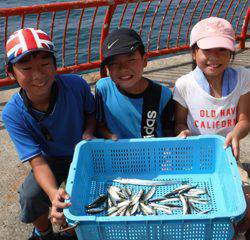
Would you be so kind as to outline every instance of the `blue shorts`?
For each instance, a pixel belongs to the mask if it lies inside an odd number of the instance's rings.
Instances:
[[[41,216],[49,211],[49,207],[51,207],[51,203],[49,198],[47,195],[38,184],[35,178],[32,169],[29,174],[26,178],[24,182],[19,189],[20,202],[21,208],[20,220],[25,223],[31,223]],[[60,186],[62,182],[66,180],[68,175],[71,160],[59,159],[61,160],[55,159],[47,159],[47,160],[59,186]]]

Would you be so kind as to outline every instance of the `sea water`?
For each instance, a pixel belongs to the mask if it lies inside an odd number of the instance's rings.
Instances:
[[[56,55],[59,67],[64,62],[65,66],[75,64],[76,51],[75,51],[77,31],[81,10],[75,10],[69,19],[67,31],[67,36],[65,40],[65,55],[64,61],[62,55],[63,41],[63,35],[67,11],[62,11],[56,14],[53,41],[57,50]],[[95,24],[93,29],[91,47],[91,56],[87,56],[90,32],[89,30],[92,23],[92,18],[94,14],[94,9],[86,9],[82,21],[79,42],[78,62],[94,61],[99,59],[99,50],[101,30],[106,8],[100,7],[98,11]],[[156,50],[158,42],[159,30],[163,15],[169,3],[169,0],[163,0],[158,11],[152,30],[151,34],[149,35],[152,18],[159,1],[153,1],[148,10],[142,30],[141,35],[146,47],[149,51]],[[72,0],[0,0],[0,8],[8,8],[22,6],[29,6],[41,4],[45,4],[59,2],[71,2]],[[170,25],[175,11],[179,1],[173,0],[163,26],[160,41],[160,49],[165,48],[167,42]],[[175,47],[176,43],[176,38],[178,34],[178,28],[180,20],[187,4],[189,0],[183,0],[178,9],[173,25],[169,47]],[[4,47],[4,36],[5,18],[0,18],[0,77],[4,77],[5,54]],[[148,3],[141,3],[134,20],[133,28],[138,32],[140,29],[144,13]],[[39,28],[50,34],[52,13],[42,13]],[[237,1],[234,1],[228,13],[227,19],[229,19],[236,8],[234,19],[232,23],[235,24],[239,16],[244,5],[242,1],[237,8]],[[184,18],[181,30],[186,33],[187,26],[191,15],[197,1],[191,1]],[[20,17],[10,17],[8,20],[8,35],[12,32],[20,28]],[[113,29],[117,28],[123,10],[123,6],[118,6],[116,12],[113,17],[110,28]],[[127,9],[122,26],[129,27],[132,15],[135,5],[131,4]],[[25,23],[24,27],[36,27],[36,21],[37,15],[30,15],[25,18]],[[195,12],[191,25],[192,26],[197,22],[203,7],[206,1],[201,1],[197,12]],[[208,16],[215,1],[208,1],[206,9],[202,16],[204,18]],[[220,17],[224,17],[230,1],[226,1],[220,13]],[[214,8],[213,15],[219,11],[220,3],[217,3]],[[184,43],[189,44],[185,40],[185,35],[179,39],[179,45]],[[238,29],[238,34],[241,30],[241,24]],[[150,47],[148,44],[148,37],[150,40]],[[246,9],[242,15],[245,16]]]

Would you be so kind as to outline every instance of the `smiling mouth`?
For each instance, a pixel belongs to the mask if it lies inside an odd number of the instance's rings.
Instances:
[[[222,65],[220,64],[207,64],[208,67],[215,69],[220,67]]]
[[[129,75],[125,76],[119,77],[119,79],[124,81],[129,80],[134,76],[132,75]]]
[[[46,85],[46,82],[42,82],[40,83],[32,84],[37,87],[42,87]]]

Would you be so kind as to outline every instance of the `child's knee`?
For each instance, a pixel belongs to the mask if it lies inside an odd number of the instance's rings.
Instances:
[[[37,192],[19,190],[19,200],[21,208],[20,220],[25,223],[32,223],[41,216],[46,213],[49,212],[50,202],[47,196],[39,195],[35,193]]]
[[[241,222],[238,225],[236,229],[237,232],[244,232],[250,229],[250,186],[244,186],[243,189],[246,201],[246,210],[245,215]]]

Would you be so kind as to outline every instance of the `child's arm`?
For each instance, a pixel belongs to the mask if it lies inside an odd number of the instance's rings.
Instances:
[[[94,134],[96,129],[96,120],[95,113],[91,113],[93,114],[86,114],[86,127],[84,132],[82,136],[82,140],[83,139],[87,140],[95,138]]]
[[[225,148],[229,145],[231,145],[233,153],[233,154],[237,160],[239,153],[239,141],[246,136],[249,132],[250,126],[249,122],[250,118],[250,104],[249,106],[250,98],[250,93],[246,93],[248,94],[245,94],[240,97],[237,109],[237,115],[238,113],[237,119],[237,123],[232,131],[227,134],[224,146]]]
[[[182,105],[177,102],[175,104],[175,132],[178,137],[181,137],[186,138],[186,137],[191,135],[191,133],[189,129],[188,130],[187,122],[187,118],[188,110],[182,106]]]
[[[51,214],[53,222],[54,222],[61,225],[65,222],[65,218],[62,209],[68,207],[72,204],[69,202],[65,202],[64,200],[69,198],[68,194],[63,190],[59,188],[59,189],[55,178],[53,173],[50,168],[46,160],[41,156],[37,156],[30,161],[31,166],[36,180],[40,186],[48,196],[52,204],[52,209]]]
[[[50,167],[45,159],[40,155],[35,157],[30,161],[30,163],[31,167],[36,180],[39,185],[44,191],[48,196],[51,202],[52,202],[57,192],[58,188],[58,186],[54,175],[50,168]]]

